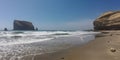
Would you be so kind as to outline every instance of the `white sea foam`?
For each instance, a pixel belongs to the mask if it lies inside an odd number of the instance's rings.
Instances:
[[[48,31],[31,31],[33,32],[29,31],[19,31],[21,32],[17,31],[9,31],[7,32],[1,31],[0,36],[0,45],[7,45],[22,44],[26,44],[30,43],[39,42],[50,40],[55,39],[53,38],[63,37],[74,36],[78,35],[93,34],[97,34],[97,32],[90,32],[76,31],[71,31],[73,32],[69,31],[52,31],[54,32]]]
[[[77,31],[0,31],[0,60],[17,60],[15,59],[21,60],[22,58],[22,57],[26,56],[39,54],[48,53],[63,49],[68,48],[77,44],[81,44],[86,42],[92,39],[94,39],[94,37],[91,37],[95,34],[98,34],[98,32],[93,32]]]
[[[45,41],[53,39],[54,38],[46,38],[44,39],[36,39],[32,40],[34,39],[29,39],[29,41],[27,40],[18,40],[14,42],[13,41],[9,42],[7,42],[5,43],[6,42],[2,43],[4,42],[0,43],[0,46],[5,46],[9,45],[22,44],[28,44],[32,43]]]

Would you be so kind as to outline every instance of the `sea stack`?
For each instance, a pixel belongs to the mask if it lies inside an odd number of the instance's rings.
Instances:
[[[108,12],[107,12],[103,14],[95,20],[93,24],[94,24],[94,30],[120,30],[120,11],[110,11]]]
[[[27,21],[14,20],[13,26],[14,28],[12,29],[17,30],[34,30],[34,27],[32,23]]]
[[[38,28],[34,29],[37,31],[38,31]]]
[[[8,31],[8,29],[6,28],[4,28],[4,31]]]

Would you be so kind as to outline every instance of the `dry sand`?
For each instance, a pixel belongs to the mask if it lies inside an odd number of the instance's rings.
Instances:
[[[92,41],[87,44],[83,45],[84,46],[79,46],[72,48],[62,51],[54,53],[47,54],[43,55],[38,55],[33,58],[31,58],[31,59],[36,60],[120,60],[120,31],[102,31],[102,34],[97,35],[95,39],[95,40]],[[29,60],[29,59],[25,59],[25,60]]]

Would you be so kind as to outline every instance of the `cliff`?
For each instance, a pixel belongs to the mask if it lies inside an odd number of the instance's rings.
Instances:
[[[107,12],[103,14],[95,20],[93,24],[94,24],[94,30],[120,30],[120,11],[109,11],[111,12]]]

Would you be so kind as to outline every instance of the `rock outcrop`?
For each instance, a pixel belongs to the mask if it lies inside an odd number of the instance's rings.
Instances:
[[[103,14],[95,20],[93,24],[94,24],[94,30],[120,30],[120,11],[110,11],[112,12],[107,12]]]
[[[37,31],[38,31],[38,28],[34,29]]]
[[[34,27],[32,23],[27,21],[14,20],[14,30],[34,30]]]
[[[4,31],[8,31],[8,29],[6,28],[4,28]]]

